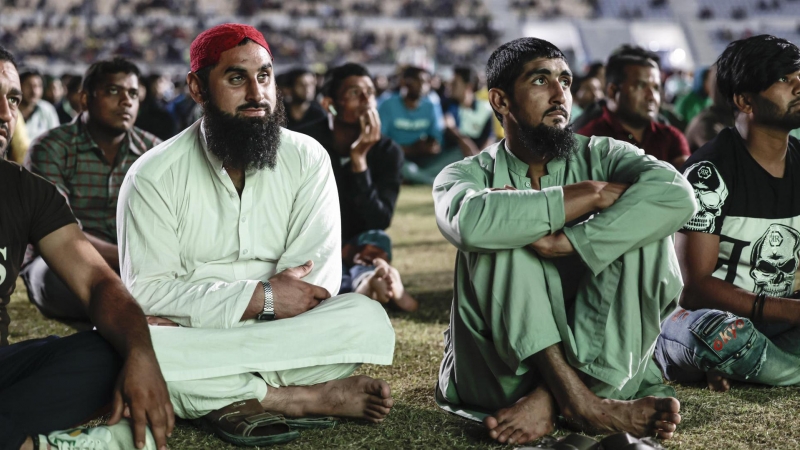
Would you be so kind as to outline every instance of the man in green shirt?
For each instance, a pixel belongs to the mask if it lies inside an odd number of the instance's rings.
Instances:
[[[670,439],[680,420],[679,403],[651,359],[661,320],[674,310],[682,285],[671,236],[696,210],[690,185],[667,163],[659,161],[634,146],[605,137],[588,138],[573,134],[568,125],[572,98],[569,91],[572,76],[562,52],[547,41],[524,37],[501,46],[490,57],[487,70],[490,103],[504,126],[506,139],[475,156],[450,165],[437,176],[433,192],[438,226],[445,237],[458,248],[450,328],[445,334],[445,353],[440,372],[437,400],[444,409],[484,422],[491,437],[502,443],[524,443],[551,432],[556,415],[563,415],[569,424],[598,433],[621,431]]]

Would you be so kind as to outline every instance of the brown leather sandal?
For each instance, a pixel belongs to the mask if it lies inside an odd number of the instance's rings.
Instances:
[[[255,399],[250,399],[233,403],[227,406],[211,412],[199,419],[192,421],[197,426],[212,432],[225,442],[240,446],[255,446],[279,444],[291,441],[300,436],[298,432],[292,431],[282,415],[265,412],[259,401]]]

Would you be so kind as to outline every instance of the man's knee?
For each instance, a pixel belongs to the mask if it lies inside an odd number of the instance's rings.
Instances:
[[[715,310],[710,310],[688,328],[695,339],[695,345],[698,362],[703,370],[718,372],[736,377],[740,379],[748,379],[758,374],[763,362],[766,350],[767,338],[757,330],[749,319],[739,317],[727,312]]]
[[[334,297],[327,301],[335,302],[339,311],[343,313],[341,319],[345,321],[352,330],[360,334],[366,333],[370,335],[375,339],[389,339],[394,340],[394,331],[385,310],[381,304],[363,295],[354,293],[349,293]]]

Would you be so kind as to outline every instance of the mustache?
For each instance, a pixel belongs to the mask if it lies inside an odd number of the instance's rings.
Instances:
[[[566,108],[561,105],[557,105],[548,109],[543,113],[543,117],[553,112],[559,111],[564,113],[567,117],[569,115],[568,110],[567,112]]]
[[[236,108],[237,111],[242,111],[248,109],[264,109],[268,111],[271,109],[269,102],[256,103],[258,102],[248,102],[242,105],[241,105]]]

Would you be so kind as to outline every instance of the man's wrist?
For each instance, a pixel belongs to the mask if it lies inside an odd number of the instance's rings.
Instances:
[[[367,166],[366,159],[365,155],[355,152],[351,152],[351,171],[355,173],[359,173],[363,172],[367,170]]]

